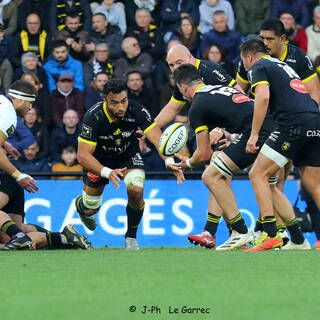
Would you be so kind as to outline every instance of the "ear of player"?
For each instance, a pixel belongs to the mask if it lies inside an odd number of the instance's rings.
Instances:
[[[185,125],[181,123],[173,123],[164,130],[161,136],[159,143],[159,149],[162,155],[169,156],[179,152],[185,145],[188,139],[188,131]]]

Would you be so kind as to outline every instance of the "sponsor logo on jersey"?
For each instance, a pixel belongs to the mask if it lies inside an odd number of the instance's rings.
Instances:
[[[8,135],[8,136],[13,134],[15,130],[15,129],[14,125],[11,125],[6,131]]]
[[[309,130],[306,132],[306,136],[309,137],[320,137],[320,130]]]
[[[99,176],[89,171],[87,173],[87,177],[90,178],[88,179],[94,182],[96,182],[101,179],[101,176]]]
[[[83,124],[82,128],[81,135],[86,138],[92,138],[92,128],[89,126],[85,124]]]
[[[297,91],[301,93],[306,93],[308,92],[306,88],[302,82],[303,81],[299,80],[295,79],[296,80],[291,80],[290,83],[290,87]]]
[[[281,147],[281,148],[283,151],[287,151],[290,147],[292,145],[288,142],[284,142]]]
[[[131,136],[134,131],[134,130],[130,131],[125,131],[121,133],[122,137],[127,138]]]
[[[121,130],[118,128],[113,134],[113,135],[117,135],[121,134]]]
[[[115,142],[116,146],[120,146],[121,144],[122,139],[121,141],[121,139],[117,139]]]
[[[132,161],[133,165],[143,166],[144,165],[143,160],[140,154],[139,153],[135,153],[137,154],[132,158]]]
[[[237,103],[241,103],[251,101],[251,99],[243,94],[234,94],[232,97],[233,102]]]
[[[228,81],[227,80],[226,77],[217,70],[216,69],[211,72],[215,74],[216,74],[219,81],[224,82]]]

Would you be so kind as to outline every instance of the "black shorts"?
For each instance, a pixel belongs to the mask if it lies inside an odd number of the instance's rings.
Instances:
[[[238,139],[239,140],[237,143],[233,143],[227,148],[222,150],[224,154],[225,154],[242,170],[246,168],[254,162],[257,157],[258,153],[252,154],[246,152],[246,145],[251,133],[251,128],[247,128],[249,129],[241,133]],[[267,138],[270,132],[264,129],[261,129],[257,143],[257,145],[261,149],[264,142]]]
[[[272,149],[279,153],[288,159],[293,160],[293,164],[298,167],[301,166],[309,166],[320,167],[320,115],[319,115],[305,123],[299,125],[287,127],[280,127],[272,133],[271,133],[265,143]]]
[[[8,195],[9,197],[9,201],[5,207],[1,208],[1,210],[8,214],[15,214],[20,215],[24,218],[25,214],[24,207],[25,198],[24,197],[24,191],[19,185],[14,178],[7,174],[1,174],[0,177],[0,191]]]
[[[111,159],[99,160],[101,164],[112,169],[120,169],[125,167],[128,169],[139,169],[144,170],[144,166],[143,159],[140,152],[138,145],[134,145],[128,150],[123,154],[115,156]],[[83,171],[83,182],[88,186],[93,188],[97,188],[105,185],[109,183],[109,180],[93,173],[84,168]]]

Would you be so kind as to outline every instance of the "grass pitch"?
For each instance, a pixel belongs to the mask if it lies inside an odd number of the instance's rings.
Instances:
[[[0,291],[0,319],[7,320],[15,319],[33,320],[44,319],[48,320],[55,319],[136,320],[171,319],[175,320],[220,319],[232,320],[245,319],[263,320],[278,319],[306,320],[319,319],[320,309],[320,275],[319,271],[320,251],[293,251],[289,252],[273,251],[258,253],[246,253],[240,250],[229,252],[217,252],[198,247],[180,248],[142,248],[137,252],[129,252],[119,248],[98,248],[88,251],[44,251],[0,252],[0,265],[2,273]],[[200,310],[191,308],[205,308]]]

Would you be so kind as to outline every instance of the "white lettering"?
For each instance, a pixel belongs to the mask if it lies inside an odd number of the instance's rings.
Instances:
[[[178,218],[185,223],[185,227],[181,228],[175,225],[176,224],[172,225],[172,232],[178,235],[186,235],[190,233],[193,229],[194,224],[192,218],[184,212],[181,209],[182,206],[185,206],[191,209],[192,209],[193,205],[192,201],[189,199],[184,198],[180,198],[173,203],[172,210],[174,215]]]
[[[27,217],[27,211],[33,206],[42,206],[46,208],[50,208],[51,206],[51,204],[49,200],[39,198],[35,198],[25,201],[25,204],[24,209]],[[37,216],[37,222],[42,223],[43,223],[43,228],[47,229],[47,230],[51,231],[51,217],[49,216]],[[27,219],[25,217],[25,223],[27,223]]]

